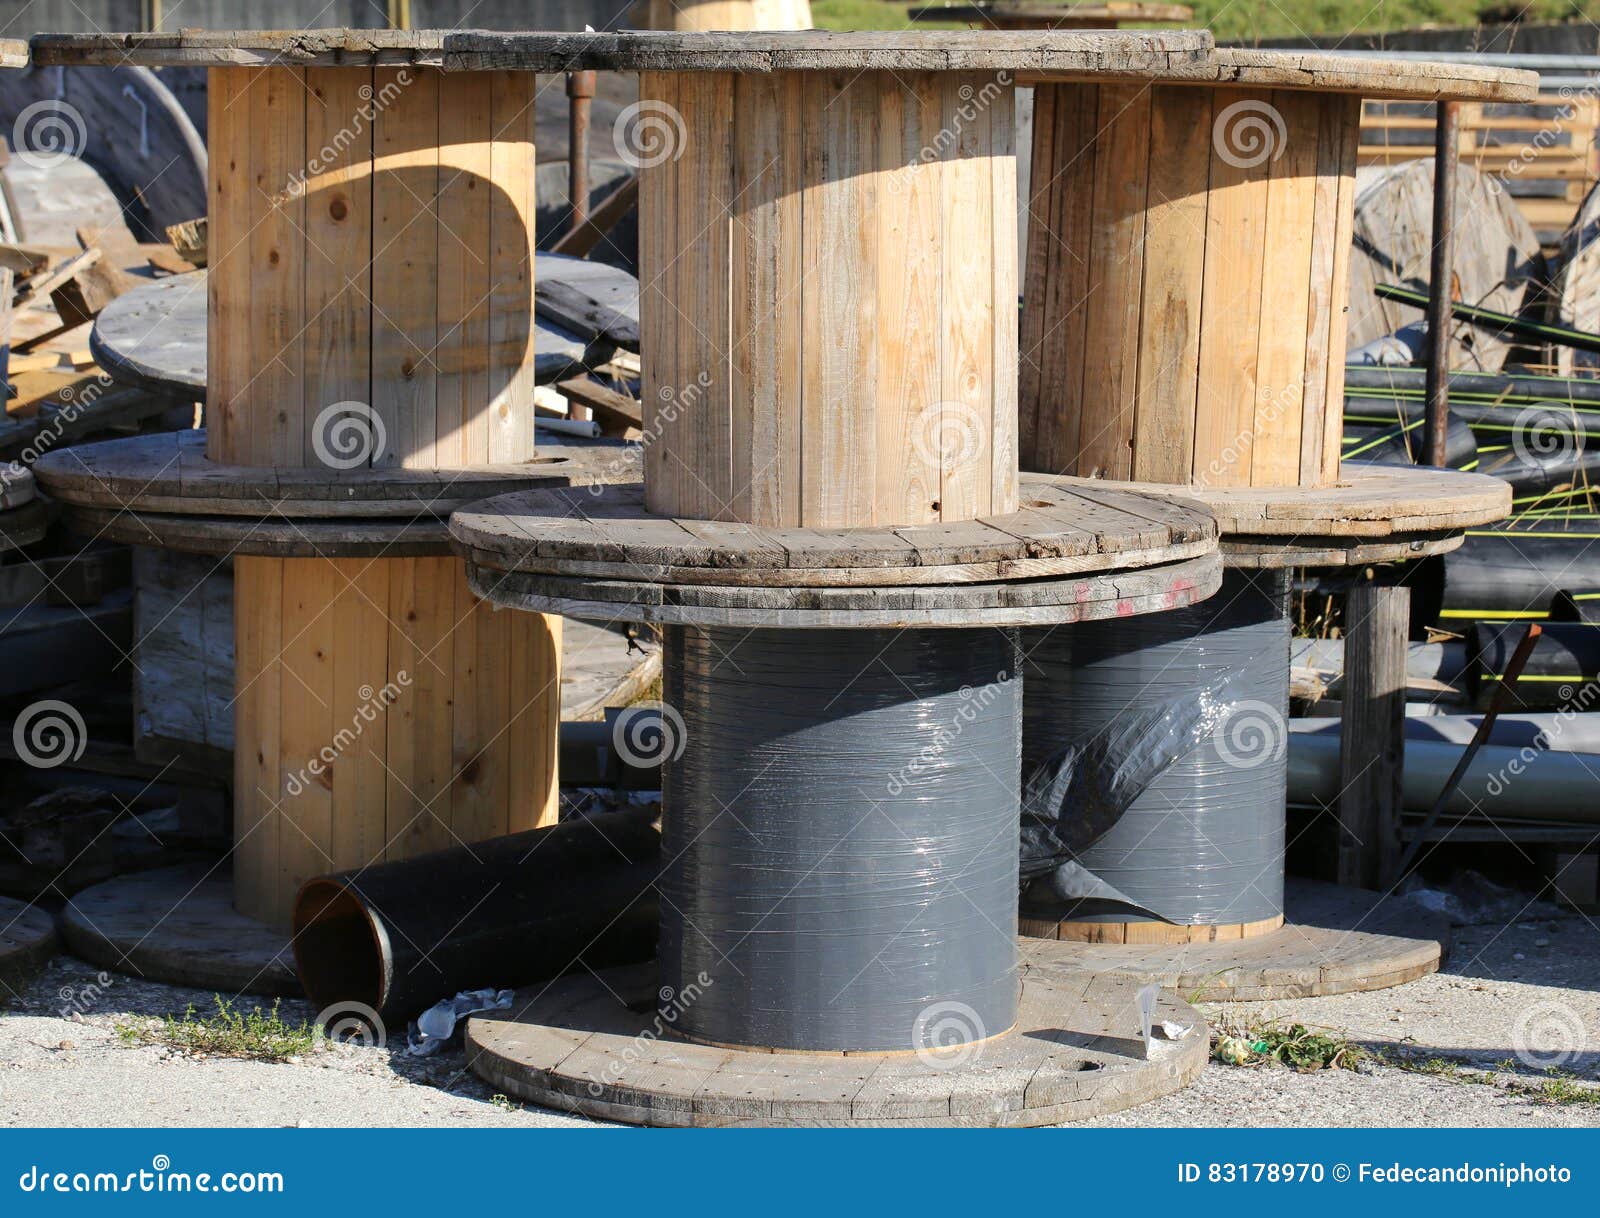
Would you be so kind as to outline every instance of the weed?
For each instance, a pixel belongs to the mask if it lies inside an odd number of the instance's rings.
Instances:
[[[180,1019],[167,1015],[158,1023],[142,1020],[122,1020],[115,1025],[115,1033],[124,1044],[162,1044],[188,1056],[237,1058],[264,1061],[282,1061],[311,1052],[317,1047],[321,1037],[317,1027],[305,1023],[291,1024],[280,1017],[278,1001],[267,1011],[257,1008],[241,1014],[230,1001],[214,994],[217,1013],[200,1017],[191,1004]]]
[[[1311,1072],[1326,1069],[1357,1070],[1367,1056],[1366,1051],[1341,1036],[1295,1023],[1281,1023],[1276,1020],[1258,1020],[1247,1025],[1220,1030],[1213,1052],[1214,1057],[1229,1064],[1244,1066],[1277,1063],[1301,1072]]]

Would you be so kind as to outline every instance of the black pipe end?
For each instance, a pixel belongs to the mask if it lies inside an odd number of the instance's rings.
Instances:
[[[382,1012],[389,992],[386,936],[357,893],[335,878],[315,878],[304,884],[297,895],[293,915],[293,947],[298,977],[308,999],[322,1010],[338,1003],[361,1003],[375,1012]]]

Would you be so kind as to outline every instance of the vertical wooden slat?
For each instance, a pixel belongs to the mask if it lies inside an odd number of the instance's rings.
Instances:
[[[483,745],[498,726],[481,717],[476,687],[487,675],[481,665],[483,653],[479,638],[480,628],[486,628],[476,611],[477,602],[466,582],[464,564],[454,563],[446,574],[451,636],[450,647],[452,663],[451,679],[450,728],[452,749],[449,790],[437,808],[447,822],[456,841],[469,842],[504,832],[504,827],[487,801],[484,783]]]
[[[1315,102],[1318,119],[1316,180],[1313,196],[1312,232],[1307,309],[1305,385],[1303,403],[1298,485],[1313,486],[1321,481],[1328,387],[1328,339],[1336,316],[1342,316],[1343,303],[1332,296],[1336,251],[1334,247],[1340,191],[1339,167],[1345,138],[1339,124],[1343,108],[1329,104],[1333,99],[1322,97]]]
[[[372,228],[371,127],[362,114],[372,106],[372,73],[370,69],[338,68],[307,71],[306,142],[310,172],[306,185],[303,244],[297,244],[295,256],[304,258],[305,331],[301,339],[302,405],[307,440],[302,459],[317,464],[315,437],[323,412],[338,403],[351,402],[370,407],[371,284],[370,275]],[[371,444],[364,450],[370,464]],[[343,450],[329,448],[342,458]]]
[[[1251,478],[1254,486],[1296,486],[1299,480],[1303,402],[1307,357],[1306,335],[1314,241],[1319,98],[1311,93],[1274,92],[1271,103],[1285,122],[1281,153],[1272,161],[1268,193],[1257,363],[1258,371]]]
[[[1325,485],[1338,481],[1343,423],[1344,371],[1348,323],[1349,292],[1348,283],[1354,216],[1356,153],[1359,140],[1360,99],[1344,96],[1326,98],[1325,104],[1335,112],[1337,125],[1343,134],[1338,165],[1339,182],[1334,239],[1334,272],[1331,290],[1333,306],[1330,317],[1327,384],[1323,421],[1324,433],[1320,484]]]
[[[1138,387],[1133,423],[1134,457],[1132,479],[1160,483],[1186,483],[1192,474],[1201,323],[1203,307],[1206,221],[1211,157],[1209,139],[1195,136],[1195,131],[1211,132],[1211,89],[1159,86],[1151,90],[1150,155],[1142,304],[1138,332]]]
[[[648,158],[639,167],[639,267],[641,320],[642,402],[646,498],[651,510],[670,515],[678,509],[683,465],[670,454],[682,450],[679,438],[687,433],[678,360],[679,305],[676,291],[679,256],[677,236],[677,163],[670,157],[660,160]],[[681,74],[663,72],[640,73],[640,98],[643,105],[655,103],[676,113]]]
[[[259,72],[250,84],[251,222],[249,245],[251,270],[249,345],[252,377],[245,405],[252,435],[247,455],[235,449],[234,458],[249,464],[303,466],[307,460],[302,396],[304,303],[304,193],[294,186],[305,169],[305,73],[299,69]]]
[[[765,526],[799,525],[802,379],[800,342],[802,291],[800,268],[801,73],[790,72],[765,75],[737,74],[733,110],[735,127],[734,165],[737,190],[731,234],[732,456],[732,516]]]
[[[510,705],[512,715],[509,727],[512,790],[515,794],[506,831],[513,832],[554,824],[560,807],[556,760],[559,726],[558,692],[560,683],[561,619],[554,615],[517,613],[511,629],[509,664],[511,674]]]
[[[1080,476],[1126,479],[1131,476],[1131,449],[1139,354],[1137,346],[1143,284],[1145,223],[1148,189],[1148,164],[1153,155],[1150,139],[1150,90],[1142,86],[1105,86],[1099,89],[1095,175],[1089,254],[1089,287],[1084,320],[1082,398],[1078,422],[1077,471]]]
[[[283,814],[278,806],[282,797],[280,766],[280,654],[282,646],[282,559],[239,556],[235,560],[235,723],[234,778],[235,807],[233,871],[236,908],[249,916],[265,917],[278,884],[278,837]]]
[[[680,80],[680,110],[686,125],[686,147],[694,151],[695,173],[678,172],[676,208],[678,251],[677,335],[680,388],[692,397],[685,401],[680,422],[687,420],[689,445],[677,448],[674,456],[688,467],[677,470],[687,503],[695,504],[694,515],[707,519],[731,519],[732,484],[732,349],[729,282],[733,195],[733,73],[689,73]]]
[[[388,779],[385,771],[387,708],[386,688],[391,680],[388,659],[388,559],[341,559],[334,565],[341,579],[335,592],[333,639],[334,738],[339,752],[332,779],[332,852],[337,868],[361,867],[384,860],[387,844],[386,804]],[[407,697],[405,689],[397,687],[397,699]]]
[[[1017,166],[1015,156],[1015,91],[1008,85],[992,103],[989,174],[992,196],[990,208],[994,315],[991,366],[993,398],[991,420],[991,492],[985,514],[1005,514],[1017,510],[1018,430],[1018,381],[1012,373],[1018,358],[1018,245],[1012,219],[1017,213]]]
[[[207,363],[207,453],[220,463],[248,460],[250,427],[247,405],[251,379],[251,213],[254,190],[248,171],[252,69],[218,68],[208,71],[208,127],[214,141],[208,162],[209,236]]]
[[[937,408],[943,397],[939,353],[944,324],[942,305],[944,254],[942,163],[927,156],[943,126],[943,92],[938,74],[925,73],[908,76],[881,94],[880,183],[878,214],[878,308],[895,323],[877,328],[877,519],[880,524],[915,524],[938,520],[942,489],[937,447]]]
[[[490,400],[487,407],[488,459],[491,463],[519,463],[534,455],[534,254],[536,209],[534,73],[517,71],[491,73],[494,105],[490,234]]]
[[[802,273],[807,286],[803,333],[805,381],[802,524],[817,527],[841,527],[872,522],[876,481],[874,453],[877,432],[872,412],[860,398],[876,391],[876,233],[874,221],[875,182],[861,170],[876,163],[876,143],[871,117],[876,91],[872,77],[830,72],[807,72],[803,85],[806,138]]]
[[[1024,304],[1019,333],[1019,459],[1025,469],[1038,469],[1041,452],[1040,430],[1045,382],[1043,378],[1047,301],[1051,289],[1050,258],[1056,238],[1053,229],[1054,136],[1061,86],[1045,85],[1033,89],[1033,118],[1026,258],[1023,271]]]
[[[967,520],[986,513],[990,499],[993,392],[993,197],[989,177],[990,116],[994,107],[982,104],[980,92],[989,80],[985,76],[947,73],[941,77],[946,131],[955,134],[950,156],[943,160],[942,331],[940,339],[941,416],[931,436],[941,460],[940,519]],[[919,421],[919,430],[928,435],[927,422]]]
[[[1200,351],[1200,382],[1195,433],[1194,478],[1210,486],[1249,485],[1254,421],[1264,228],[1270,160],[1251,153],[1238,154],[1228,135],[1250,110],[1227,111],[1230,106],[1269,106],[1271,94],[1263,90],[1219,89],[1215,91],[1210,197],[1208,205],[1205,272],[1203,292],[1205,315]]]
[[[456,599],[462,626],[455,647],[457,676],[455,700],[457,717],[473,723],[470,734],[458,728],[457,787],[452,796],[452,820],[458,833],[468,842],[511,831],[510,801],[515,793],[510,785],[511,750],[514,743],[510,728],[511,654],[510,632],[520,627],[521,611],[498,610],[474,597],[466,581],[464,565],[456,564]],[[460,676],[471,660],[472,678],[464,683]],[[545,697],[558,700],[559,692],[553,689]]]
[[[490,264],[486,256],[494,185],[490,144],[494,83],[490,73],[447,74],[441,79],[439,112],[438,279],[438,317],[442,336],[436,358],[438,368],[435,456],[440,466],[453,467],[488,463],[490,376]]]
[[[332,868],[332,786],[340,760],[334,753],[334,603],[345,585],[331,560],[316,558],[283,561],[282,644],[280,695],[280,733],[284,823],[279,827],[279,877],[271,894],[272,924],[287,924],[294,895],[305,881]]]
[[[433,286],[439,275],[436,193],[438,187],[439,93],[441,74],[428,69],[374,70],[375,97],[383,102],[374,121],[373,253],[372,404],[388,441],[374,459],[375,465],[431,468],[441,463],[435,460],[437,348],[442,333]]]

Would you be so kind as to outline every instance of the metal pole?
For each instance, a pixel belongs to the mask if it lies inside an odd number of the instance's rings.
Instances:
[[[575,232],[587,221],[589,192],[588,138],[591,102],[596,90],[596,73],[592,70],[568,72],[566,82],[566,90],[569,101],[569,199],[571,210],[569,232]]]
[[[1449,402],[1450,334],[1453,325],[1452,306],[1453,250],[1459,133],[1459,102],[1437,103],[1432,255],[1427,313],[1429,360],[1426,381],[1427,431],[1427,463],[1438,468],[1446,465]]]

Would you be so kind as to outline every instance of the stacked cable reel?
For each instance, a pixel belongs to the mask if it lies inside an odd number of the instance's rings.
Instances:
[[[641,1124],[1048,1124],[1126,1107],[1182,1086],[1204,1066],[1204,1022],[1175,995],[1113,979],[1061,985],[1060,944],[1016,939],[1022,690],[1017,680],[1017,628],[1167,613],[1206,598],[1221,579],[1211,517],[1185,500],[1018,476],[1016,457],[1016,261],[1012,77],[1020,67],[1125,78],[1210,53],[1206,34],[616,36],[603,67],[640,71],[642,105],[672,122],[671,144],[641,170],[640,207],[645,459],[642,485],[511,493],[453,513],[451,528],[479,594],[522,610],[665,625],[663,859],[660,948],[656,966],[580,974],[520,995],[511,1013],[475,1016],[466,1031],[472,1068],[502,1092],[551,1107]]]
[[[1437,968],[1448,929],[1366,891],[1284,878],[1289,636],[1286,571],[1294,566],[1363,568],[1441,553],[1460,545],[1465,529],[1506,515],[1510,490],[1496,479],[1444,470],[1340,463],[1347,277],[1361,98],[1526,100],[1535,80],[1524,72],[1295,53],[1220,51],[1209,68],[1187,68],[1138,93],[1106,83],[1039,84],[1035,92],[1028,277],[1021,325],[1020,464],[1059,482],[1188,495],[1216,514],[1227,572],[1218,596],[1170,615],[1025,631],[1023,932],[1062,942],[1085,973],[1167,984],[1208,1000],[1310,996],[1398,984]],[[1127,182],[1146,202],[1129,212]]]
[[[206,401],[206,429],[66,449],[39,462],[38,474],[75,528],[92,535],[234,559],[236,612],[234,843],[230,867],[199,865],[119,878],[73,896],[64,924],[75,952],[115,968],[223,992],[298,993],[288,941],[292,903],[304,880],[555,822],[561,637],[558,617],[499,613],[470,590],[445,523],[451,509],[495,492],[637,479],[637,457],[618,444],[536,446],[532,387],[552,360],[563,373],[582,359],[583,343],[534,320],[534,74],[442,55],[443,34],[421,30],[40,36],[33,45],[39,64],[189,64],[209,67],[209,268],[204,274],[164,282],[119,301],[97,330],[97,346],[120,376]]]

